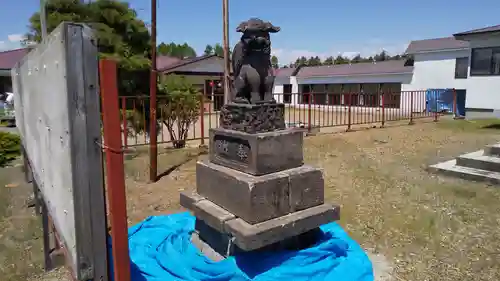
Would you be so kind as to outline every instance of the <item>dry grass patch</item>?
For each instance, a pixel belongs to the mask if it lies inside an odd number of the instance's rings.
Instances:
[[[425,171],[427,165],[453,158],[462,153],[481,149],[484,145],[500,141],[499,130],[482,128],[491,121],[474,122],[443,120],[437,123],[424,123],[414,125],[317,136],[306,139],[304,150],[307,163],[324,168],[327,200],[341,205],[341,225],[365,248],[380,252],[392,261],[396,280],[500,280],[500,203],[500,190],[490,185],[437,176]],[[165,168],[175,166],[180,162],[186,162],[156,183],[148,184],[137,180],[135,174],[127,179],[129,217],[131,223],[138,222],[148,216],[181,211],[178,201],[180,191],[195,189],[195,166],[197,150],[186,150],[159,155],[159,160]],[[146,162],[139,157],[126,164],[137,161],[139,167],[147,168]]]
[[[27,207],[27,203],[32,193],[31,185],[23,183],[24,177],[19,166],[14,168],[4,168],[0,169],[0,272],[1,280],[18,281],[25,281],[32,275],[42,272],[43,266],[43,259],[41,222],[32,209]]]

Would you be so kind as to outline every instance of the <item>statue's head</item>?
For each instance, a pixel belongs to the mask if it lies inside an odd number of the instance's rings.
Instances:
[[[270,22],[265,22],[257,18],[253,18],[249,20],[244,22],[243,22],[237,27],[236,31],[243,33],[241,40],[250,50],[257,51],[262,51],[266,50],[269,51],[271,42],[270,39],[270,33],[275,33],[280,31],[280,27],[273,26]]]

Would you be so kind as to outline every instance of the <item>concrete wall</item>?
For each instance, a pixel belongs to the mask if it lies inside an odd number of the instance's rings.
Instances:
[[[448,88],[465,89],[466,85],[467,79],[455,79],[455,70],[456,58],[469,57],[471,51],[467,50],[457,50],[453,51],[449,51],[426,53],[418,54],[414,55],[414,69],[411,81],[402,85],[402,90],[407,91],[422,90],[432,88]]]
[[[489,109],[500,110],[500,76],[470,76],[470,62],[469,64],[469,77],[467,80],[466,108],[483,109]],[[493,47],[500,47],[500,35],[485,34],[487,35],[471,36],[470,45],[471,48]]]
[[[69,23],[62,23],[48,36],[46,41],[37,45],[12,71],[16,122],[35,185],[40,191],[46,206],[61,240],[68,253],[68,266],[72,268],[78,280],[108,280],[107,275],[106,216],[102,167],[102,151],[98,145],[101,141],[100,99],[98,86],[98,57],[97,48],[92,39],[91,29],[79,24]]]

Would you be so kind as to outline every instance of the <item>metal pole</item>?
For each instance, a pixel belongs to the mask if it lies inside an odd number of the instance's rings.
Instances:
[[[157,97],[156,93],[157,87],[157,80],[156,57],[156,26],[157,4],[156,0],[151,0],[151,64],[150,87],[150,181],[154,183],[157,179],[157,132],[156,128],[157,124],[156,112],[157,106]]]
[[[46,5],[45,0],[40,0],[40,15],[41,31],[42,41],[44,41],[46,39],[47,35],[46,16]]]
[[[229,46],[229,7],[228,0],[223,0],[223,40],[224,62],[224,104],[229,103],[231,97],[230,96],[230,69]]]
[[[114,280],[125,281],[130,281],[130,261],[127,228],[127,215],[124,164],[120,126],[121,128],[117,79],[117,69],[116,62],[112,60],[100,60],[99,65],[100,86],[102,103],[102,108],[106,108],[103,112],[102,122],[103,122],[103,133],[105,153],[105,160],[106,186],[108,187],[109,209],[109,215],[111,226],[111,234]]]

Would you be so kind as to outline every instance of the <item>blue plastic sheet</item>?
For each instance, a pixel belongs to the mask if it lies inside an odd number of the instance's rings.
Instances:
[[[247,253],[225,259],[219,262],[214,262],[202,255],[190,241],[190,235],[194,229],[195,217],[188,213],[180,213],[171,215],[150,217],[141,223],[129,229],[129,239],[132,281],[139,281],[200,280],[207,281],[288,280],[301,281],[312,280],[319,281],[324,280],[347,281],[370,281],[374,280],[371,262],[358,244],[348,236],[346,232],[336,223],[331,223],[321,227],[324,234],[317,244],[307,249],[296,251],[290,251]]]

